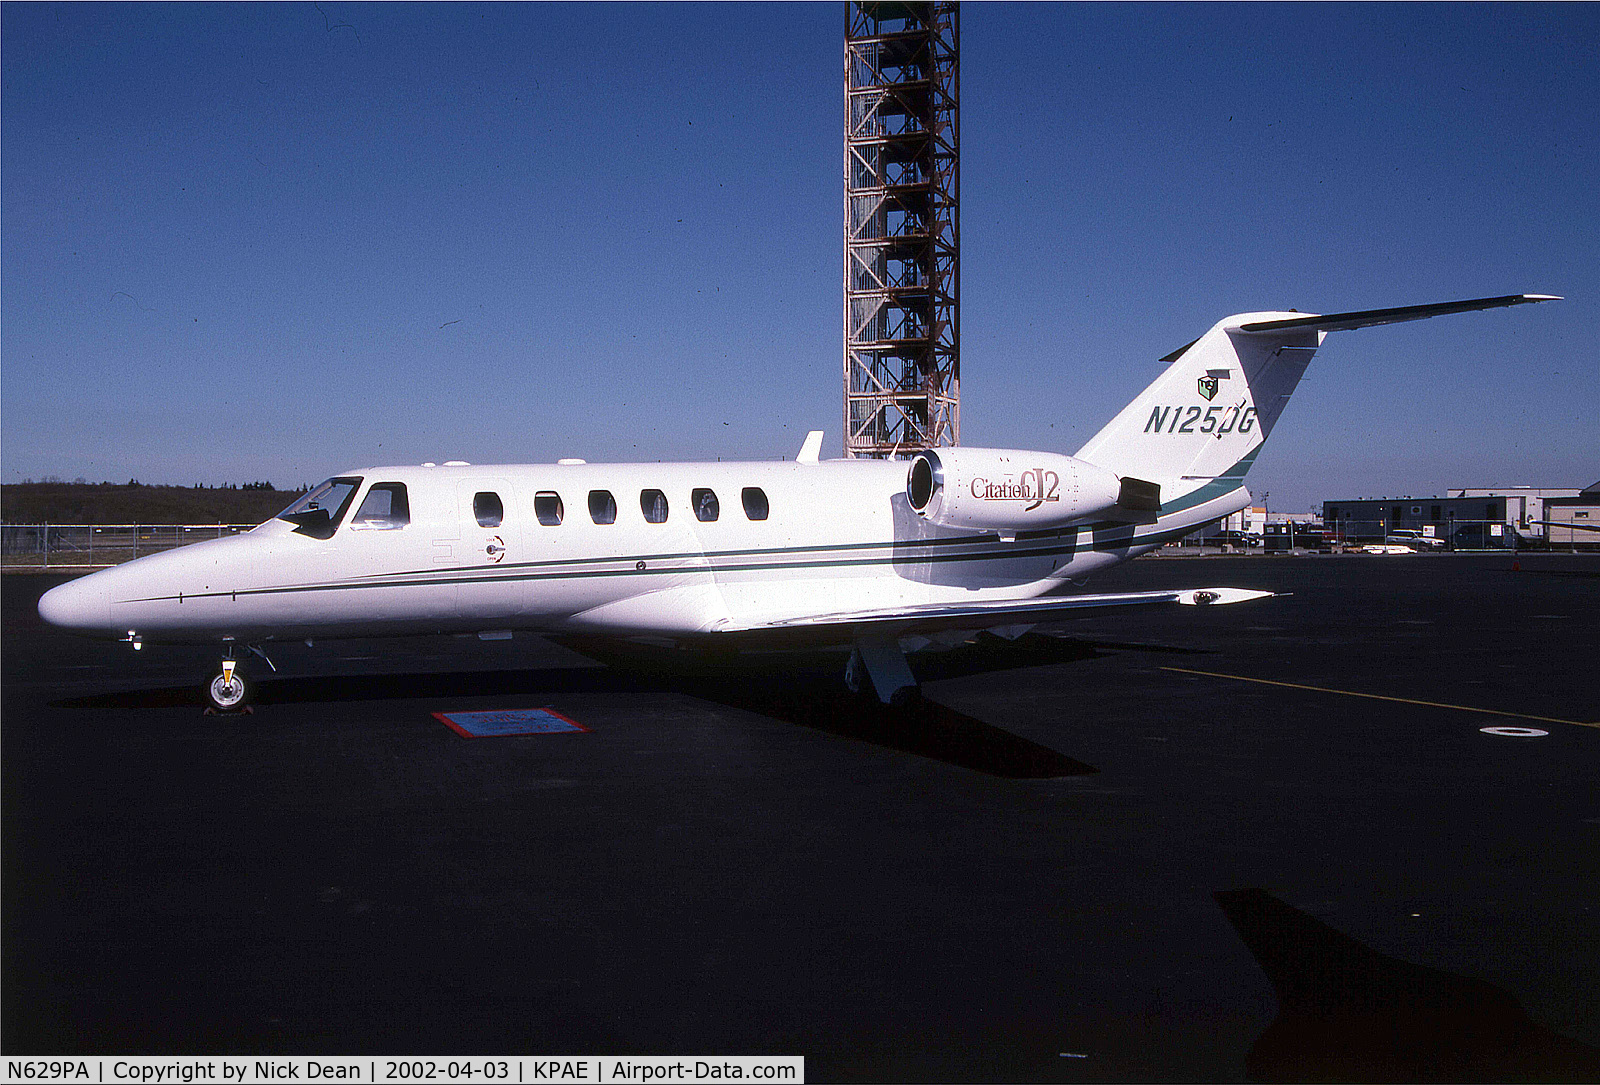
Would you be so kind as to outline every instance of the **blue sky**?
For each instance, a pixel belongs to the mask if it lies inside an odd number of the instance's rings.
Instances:
[[[0,20],[0,476],[155,482],[311,481],[354,466],[459,458],[477,462],[792,457],[808,428],[827,429],[826,455],[840,447],[842,5],[372,6],[329,3],[262,5],[3,5]],[[961,23],[963,432],[965,444],[1074,450],[1160,371],[1156,360],[1232,312],[1289,307],[1328,312],[1522,292],[1565,294],[1565,302],[1337,334],[1326,343],[1249,479],[1275,509],[1305,509],[1324,498],[1437,493],[1450,486],[1585,485],[1600,478],[1600,347],[1600,5],[967,5]]]

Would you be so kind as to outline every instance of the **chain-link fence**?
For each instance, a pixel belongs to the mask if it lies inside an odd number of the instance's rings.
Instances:
[[[1269,523],[1262,534],[1211,527],[1181,540],[1184,546],[1244,552],[1267,552],[1313,551],[1338,553],[1367,551],[1368,547],[1406,548],[1418,552],[1524,551],[1551,549],[1551,545],[1538,528],[1491,520],[1447,520],[1438,524],[1397,526],[1385,520],[1340,519],[1327,524]],[[1556,549],[1571,549],[1572,543],[1558,543]]]
[[[254,525],[8,525],[0,525],[0,558],[6,568],[85,568],[117,564],[143,555],[250,530]]]
[[[1449,519],[1439,523],[1419,526],[1413,524],[1397,525],[1385,520],[1369,520],[1338,519],[1324,527],[1325,536],[1338,545],[1369,545],[1373,544],[1404,545],[1416,550],[1482,551],[1487,550],[1526,550],[1547,548],[1544,536],[1536,530],[1497,520],[1469,520]]]

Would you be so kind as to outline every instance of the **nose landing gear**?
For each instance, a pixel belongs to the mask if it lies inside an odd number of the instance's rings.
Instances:
[[[205,689],[210,711],[217,713],[224,713],[248,711],[249,686],[242,673],[237,668],[236,662],[230,658],[223,660],[221,673],[214,677]]]
[[[248,702],[254,689],[246,679],[234,658],[233,647],[231,643],[221,664],[221,673],[215,676],[205,688],[207,704],[207,714],[248,714],[254,711]],[[246,645],[248,651],[258,656],[275,672],[277,668],[258,645]]]

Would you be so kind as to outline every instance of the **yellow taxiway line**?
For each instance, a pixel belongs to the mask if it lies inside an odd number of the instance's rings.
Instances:
[[[1310,691],[1399,703],[1456,710],[1543,722],[1563,724],[1600,729],[1600,723],[1559,719],[1506,711],[1382,695],[1213,672],[1174,667],[1161,667],[1166,671],[1249,682]]]

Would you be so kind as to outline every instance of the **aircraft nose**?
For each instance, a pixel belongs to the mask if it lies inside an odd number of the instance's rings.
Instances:
[[[110,625],[110,596],[106,584],[95,573],[51,588],[39,600],[38,611],[42,619],[53,626],[79,632],[105,632]]]

